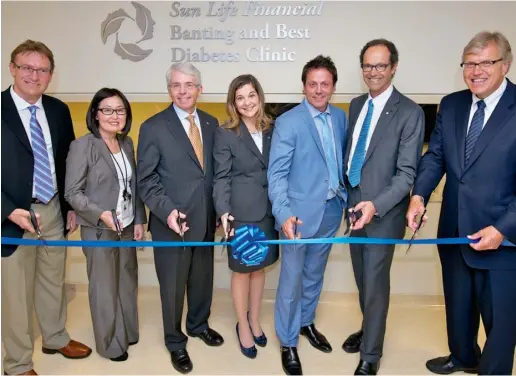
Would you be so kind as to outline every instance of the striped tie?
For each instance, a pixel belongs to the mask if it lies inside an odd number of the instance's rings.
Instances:
[[[348,179],[352,187],[356,187],[360,184],[362,167],[365,159],[366,151],[366,145],[374,109],[374,105],[372,99],[368,102],[368,110],[362,126],[351,162],[350,168],[348,172]]]
[[[36,117],[37,106],[30,106],[29,110],[31,114],[30,123],[31,140],[34,157],[34,194],[37,199],[46,204],[51,200],[54,195],[54,189],[50,164],[46,143],[41,127]]]
[[[482,130],[484,122],[484,110],[486,106],[485,101],[481,100],[477,102],[477,108],[472,119],[468,134],[466,138],[465,153],[465,165],[467,166],[469,159],[474,148],[476,142]]]

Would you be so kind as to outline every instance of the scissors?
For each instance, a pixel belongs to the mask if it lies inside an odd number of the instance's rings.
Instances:
[[[181,239],[182,237],[183,246],[183,250],[186,251],[186,247],[184,245],[185,240],[184,237],[184,233],[182,229],[182,224],[183,224],[182,220],[180,216],[180,214],[178,211],[178,217],[177,219],[179,227],[180,233]]]
[[[113,208],[111,211],[111,213],[113,218],[113,222],[114,222],[117,234],[118,234],[119,238],[121,238],[122,232],[122,228],[121,230],[120,224],[117,217],[116,212]]]
[[[227,225],[227,234],[225,234],[225,237],[221,240],[224,242],[229,242],[229,239],[231,235],[232,230],[234,229],[232,221],[228,218],[232,215],[230,214],[228,214]],[[223,246],[222,249],[221,256],[223,253],[225,252],[223,251],[228,249],[228,245],[227,244]]]
[[[345,236],[350,236],[351,232],[352,230],[353,232],[353,227],[357,221],[358,220],[362,217],[362,213],[361,210],[357,211],[356,213],[353,207],[349,213],[349,224],[344,235]]]
[[[411,238],[409,242],[409,246],[407,249],[406,253],[407,255],[412,245],[417,233],[420,229],[422,225],[424,216],[425,216],[426,212],[426,208],[425,208],[420,218],[418,225]]]
[[[36,215],[33,209],[31,209],[33,208],[29,209],[30,216],[30,220],[32,225],[35,230],[38,240],[40,240],[44,242],[44,248],[48,256],[48,248],[42,237],[42,235],[39,225],[38,227],[37,219]]]

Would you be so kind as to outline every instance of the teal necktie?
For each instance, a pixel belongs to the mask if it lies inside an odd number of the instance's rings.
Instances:
[[[372,100],[373,99],[369,100],[367,113],[363,123],[352,159],[350,167],[348,174],[348,179],[352,187],[356,187],[360,184],[361,176],[361,172],[365,158],[366,152],[366,145],[372,118],[374,109],[374,105]]]
[[[337,164],[334,144],[332,135],[332,131],[328,123],[327,118],[329,114],[325,113],[321,113],[317,116],[322,120],[322,131],[323,145],[327,167],[328,169],[330,180],[330,189],[336,193],[339,185],[338,170]]]

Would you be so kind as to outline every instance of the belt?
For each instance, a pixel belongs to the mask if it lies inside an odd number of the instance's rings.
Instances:
[[[46,205],[52,201],[54,199],[55,195],[48,201],[50,202],[46,203],[45,203],[40,200],[36,198],[32,198],[31,201],[32,204],[37,204]]]

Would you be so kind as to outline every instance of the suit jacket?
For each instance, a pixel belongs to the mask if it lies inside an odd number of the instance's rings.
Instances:
[[[238,130],[230,130],[219,127],[215,133],[213,157],[214,161],[214,180],[213,197],[218,218],[226,213],[230,213],[239,221],[259,222],[267,215],[272,216],[272,210],[268,195],[267,171],[272,131],[271,128],[262,134],[262,153],[260,152],[246,126],[242,122]]]
[[[8,87],[1,95],[2,115],[2,135],[1,139],[2,171],[1,197],[2,236],[18,238],[23,237],[24,231],[17,225],[9,220],[8,216],[17,208],[29,210],[31,205],[33,186],[34,158],[30,142]],[[55,98],[43,94],[42,103],[50,130],[59,199],[64,223],[66,223],[67,212],[73,210],[64,198],[64,186],[66,167],[66,158],[70,144],[75,138],[72,121],[68,105]],[[2,245],[2,257],[10,256],[18,246]],[[66,226],[64,226],[66,235]]]
[[[360,113],[368,98],[368,93],[353,99],[350,105],[350,125],[348,131],[346,151],[344,161],[344,168],[348,190],[348,203],[351,208],[361,201],[372,201],[375,206],[377,214],[369,225],[365,227],[365,231],[371,236],[378,236],[403,238],[405,231],[405,217],[412,187],[421,155],[424,138],[424,113],[420,106],[394,89],[385,106],[372,135],[366,154],[361,173],[361,182],[357,189],[351,189],[347,177],[347,172],[351,149],[353,134]]]
[[[162,240],[178,240],[177,235],[167,226],[167,219],[174,208],[186,214],[186,219],[189,229],[185,234],[185,240],[202,241],[206,236],[213,237],[215,232],[216,220],[212,196],[213,186],[213,137],[218,124],[217,119],[203,111],[197,109],[200,122],[199,126],[202,133],[204,168],[202,168],[189,139],[174,109],[172,103],[168,108],[151,117],[143,123],[140,130],[137,157],[137,174],[139,194],[143,201],[150,209],[149,228],[154,238]]]
[[[426,202],[445,173],[446,178],[437,237],[449,237],[470,235],[485,227],[492,225],[496,228],[510,241],[516,242],[516,86],[509,81],[507,87],[476,142],[467,166],[464,161],[465,143],[473,94],[468,90],[453,93],[443,98],[441,102],[435,128],[432,134],[428,150],[421,161],[413,193],[424,197]],[[463,256],[467,264],[474,268],[485,269],[516,269],[516,252],[514,248],[501,246],[497,251],[478,252],[468,247],[461,247]],[[446,252],[441,252],[441,257],[446,257]]]
[[[278,232],[283,224],[290,216],[298,216],[304,223],[298,228],[304,238],[313,236],[318,229],[323,217],[326,199],[328,194],[329,178],[323,146],[314,121],[304,101],[302,103],[283,114],[276,121],[272,141],[269,162],[268,176],[269,186],[269,197],[272,203],[272,209]],[[346,113],[341,109],[329,104],[335,141],[340,185],[338,195],[346,201],[347,196],[344,186],[342,171],[342,161],[346,136]]]
[[[71,143],[67,161],[67,172],[65,182],[65,198],[74,209],[77,215],[77,223],[84,226],[92,227],[107,228],[104,222],[100,220],[100,215],[105,211],[116,210],[120,191],[121,189],[117,173],[117,168],[108,149],[103,140],[90,133],[79,138]],[[120,145],[128,159],[129,166],[132,170],[132,177],[129,183],[131,188],[134,219],[134,224],[146,224],[146,217],[145,208],[138,194],[136,182],[136,167],[134,155],[134,144],[129,136],[119,140]]]

